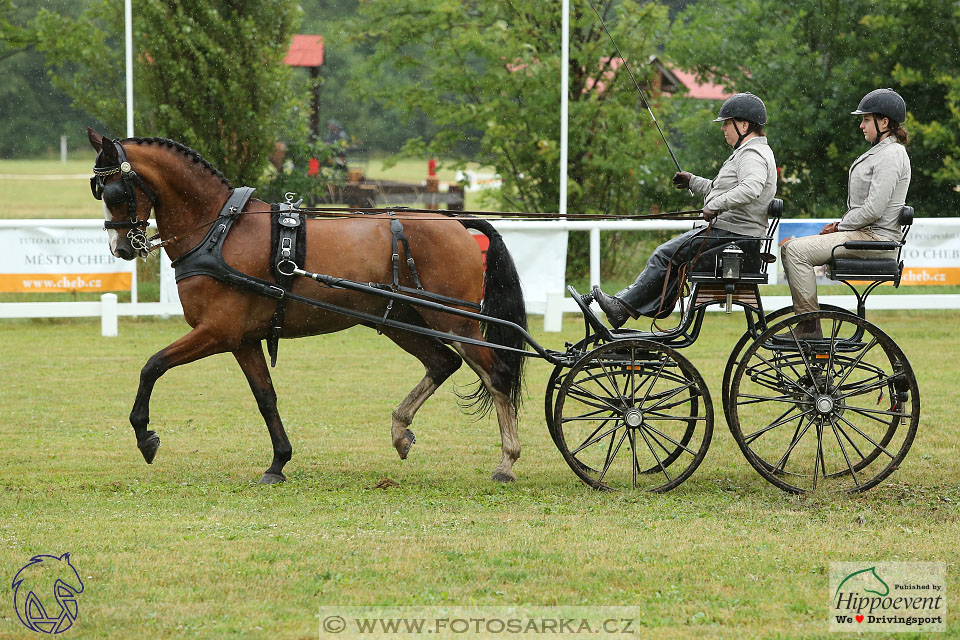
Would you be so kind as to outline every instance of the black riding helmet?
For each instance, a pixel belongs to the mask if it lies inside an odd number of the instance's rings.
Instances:
[[[867,93],[861,100],[856,110],[851,112],[852,115],[862,115],[871,114],[883,116],[898,124],[903,122],[906,117],[906,105],[904,100],[895,90],[888,88],[880,88]],[[881,132],[875,118],[874,125],[877,133],[874,145],[879,142],[883,133],[889,133],[891,129]]]
[[[730,119],[737,119],[747,121],[751,124],[746,133],[738,134],[738,141],[734,148],[738,148],[745,136],[758,127],[766,124],[767,118],[766,108],[762,100],[752,93],[745,92],[733,95],[722,104],[718,115],[714,122],[720,122]]]

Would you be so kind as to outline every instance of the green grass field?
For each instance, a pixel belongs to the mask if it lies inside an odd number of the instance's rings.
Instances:
[[[400,462],[389,441],[390,411],[422,375],[418,363],[371,330],[357,329],[324,337],[283,342],[274,378],[294,452],[284,485],[256,485],[270,458],[269,440],[252,397],[232,356],[217,356],[171,371],[159,381],[153,400],[152,424],[164,442],[153,466],[143,462],[126,419],[145,358],[185,332],[183,321],[122,320],[120,338],[101,339],[97,321],[4,321],[0,325],[0,566],[9,578],[33,555],[69,552],[85,583],[72,638],[317,638],[317,607],[343,605],[628,605],[640,612],[639,638],[827,638],[828,570],[831,561],[935,561],[948,563],[948,594],[957,593],[960,479],[955,381],[960,375],[957,312],[878,312],[871,317],[903,346],[919,376],[923,408],[920,434],[900,471],[866,495],[793,497],[767,484],[744,461],[717,411],[714,441],[705,461],[691,479],[670,494],[596,493],[580,483],[566,466],[546,431],[541,398],[551,366],[531,360],[519,430],[524,449],[513,485],[494,484],[489,477],[499,458],[499,437],[493,417],[476,422],[459,412],[453,389],[475,379],[463,369],[426,404],[412,427],[419,438],[408,460]],[[715,398],[729,347],[744,329],[739,315],[710,314],[701,341],[684,352],[704,375]],[[582,331],[579,320],[568,315],[562,335],[533,332],[542,344],[557,349]],[[9,599],[0,609],[0,637],[26,637]],[[947,638],[960,633],[960,622],[951,614]],[[374,489],[383,477],[399,483],[396,488]]]
[[[684,352],[704,376],[716,402],[713,444],[703,464],[685,484],[669,494],[595,493],[577,480],[550,439],[543,417],[543,393],[551,367],[541,360],[530,361],[519,431],[524,453],[516,466],[519,482],[500,486],[489,479],[499,457],[500,436],[492,416],[476,422],[459,411],[453,390],[476,379],[463,369],[424,406],[412,427],[419,439],[407,461],[400,461],[390,443],[390,412],[423,375],[419,363],[368,329],[283,343],[274,376],[283,418],[295,451],[283,486],[256,484],[270,460],[269,438],[242,374],[230,355],[217,356],[170,371],[157,384],[150,423],[164,441],[154,465],[143,463],[127,419],[143,362],[186,331],[183,320],[120,319],[120,338],[102,339],[98,320],[0,320],[0,568],[9,581],[33,555],[70,553],[84,584],[77,623],[63,638],[317,638],[319,608],[350,605],[493,606],[624,605],[637,612],[636,638],[828,638],[828,574],[831,561],[933,561],[947,563],[948,610],[958,587],[956,539],[960,538],[960,433],[955,384],[960,375],[958,311],[872,312],[869,317],[901,344],[919,378],[923,410],[919,435],[902,468],[867,495],[788,496],[762,480],[745,461],[725,426],[719,404],[720,379],[730,349],[744,329],[742,315],[709,314],[700,341]],[[52,161],[0,161],[0,218],[101,217],[101,207],[89,194],[90,156],[62,164]],[[543,334],[537,316],[531,319],[537,341],[556,350],[582,336],[580,319],[567,315],[562,333]],[[0,638],[36,637],[18,622],[11,591],[0,608]],[[78,174],[76,179],[20,180],[7,175]],[[960,636],[960,623],[949,613],[947,637]],[[141,277],[141,300],[152,299],[149,278]],[[387,477],[399,486],[375,489]]]

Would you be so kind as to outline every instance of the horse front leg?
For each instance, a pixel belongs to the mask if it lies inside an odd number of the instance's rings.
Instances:
[[[203,330],[196,328],[189,333],[150,357],[141,371],[139,387],[129,419],[135,432],[138,447],[147,463],[152,464],[160,444],[160,440],[156,433],[147,429],[149,422],[149,403],[156,382],[165,372],[174,367],[227,350],[222,347],[222,339]]]
[[[260,480],[260,484],[271,484],[286,481],[282,468],[292,458],[292,450],[277,409],[277,398],[260,341],[249,343],[243,343],[233,354],[245,375],[267,427],[273,447],[273,462]]]

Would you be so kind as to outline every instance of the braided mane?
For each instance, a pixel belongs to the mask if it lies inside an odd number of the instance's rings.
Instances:
[[[181,153],[189,158],[195,163],[199,164],[207,170],[215,177],[219,179],[226,187],[232,189],[231,185],[225,176],[218,170],[214,167],[197,152],[180,142],[165,138],[153,137],[143,138],[136,137],[123,139],[121,142],[131,142],[137,144],[144,144],[148,145],[153,144],[172,148]]]

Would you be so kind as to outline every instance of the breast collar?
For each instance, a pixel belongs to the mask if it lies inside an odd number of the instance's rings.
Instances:
[[[279,299],[284,297],[286,291],[274,283],[244,273],[230,266],[223,257],[223,245],[232,226],[243,210],[255,190],[250,187],[241,187],[233,190],[207,234],[199,244],[172,262],[177,282],[194,275],[207,275],[227,284],[271,298]]]

